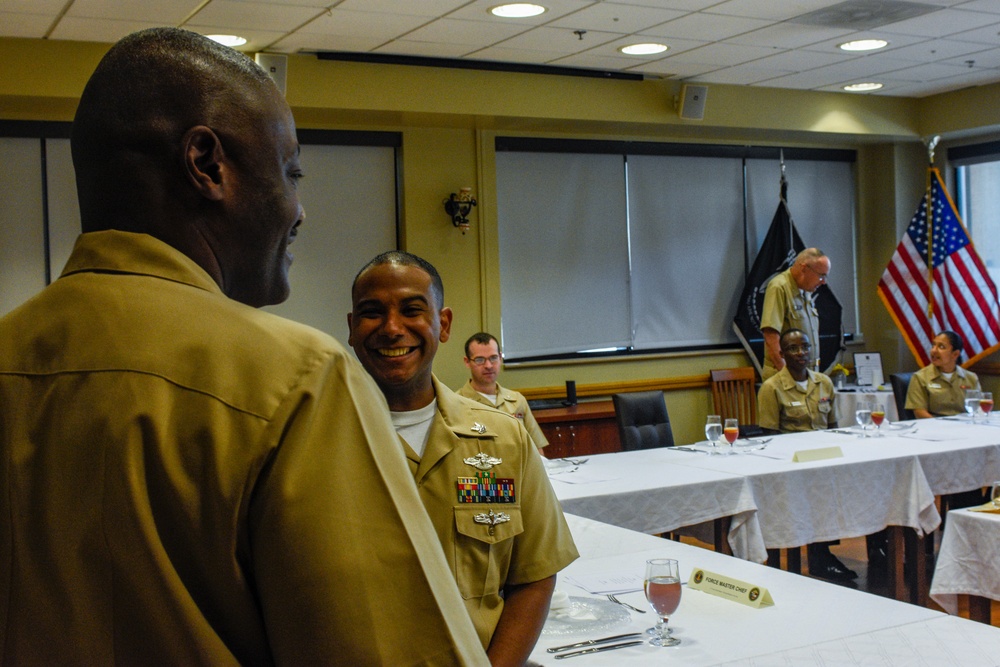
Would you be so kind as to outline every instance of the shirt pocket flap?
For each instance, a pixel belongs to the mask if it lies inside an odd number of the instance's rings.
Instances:
[[[495,544],[514,537],[523,532],[522,516],[519,508],[477,504],[473,506],[455,507],[456,528],[459,534],[490,544]]]

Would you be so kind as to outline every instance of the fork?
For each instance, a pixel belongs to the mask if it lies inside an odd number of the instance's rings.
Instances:
[[[613,594],[607,594],[608,600],[614,603],[618,604],[631,610],[640,613],[646,613],[646,610],[635,607],[627,603],[620,600]]]
[[[563,458],[561,459],[573,465],[581,465],[585,463],[590,459],[586,458],[578,459]]]

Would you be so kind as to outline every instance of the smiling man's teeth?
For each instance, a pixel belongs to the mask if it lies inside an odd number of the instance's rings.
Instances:
[[[394,357],[402,356],[409,352],[411,348],[385,348],[377,350],[381,356]]]

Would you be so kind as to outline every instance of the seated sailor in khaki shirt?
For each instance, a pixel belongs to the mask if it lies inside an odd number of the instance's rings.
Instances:
[[[503,362],[497,339],[489,333],[479,332],[469,338],[465,344],[465,356],[463,360],[471,375],[471,379],[456,390],[459,395],[500,410],[513,416],[523,423],[535,446],[540,450],[549,444],[545,435],[532,414],[525,397],[518,392],[501,387],[497,381]]]
[[[761,426],[783,432],[802,432],[835,427],[838,419],[832,382],[826,375],[809,370],[811,344],[808,336],[800,329],[789,329],[782,333],[779,339],[781,354],[785,363],[783,368],[763,383],[758,395],[758,421]],[[849,569],[829,551],[830,542],[808,544],[809,573],[814,576],[835,581],[845,582],[857,577],[856,573]]]
[[[964,346],[963,340],[956,332],[944,331],[935,336],[929,351],[931,364],[914,373],[910,381],[906,398],[905,409],[913,410],[914,416],[920,419],[941,416],[950,416],[964,412],[965,389],[980,389],[977,375],[958,365]]]
[[[350,345],[385,396],[421,497],[441,542],[472,621],[493,665],[522,665],[527,659],[544,625],[557,573],[579,556],[538,454],[522,424],[510,416],[457,395],[434,378],[431,367],[439,344],[448,341],[453,311],[444,306],[443,287],[437,271],[426,261],[409,253],[393,251],[377,256],[358,273],[352,289],[353,310],[348,316]]]

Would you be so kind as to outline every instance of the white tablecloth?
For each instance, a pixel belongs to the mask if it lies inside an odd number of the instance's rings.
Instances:
[[[963,594],[980,596],[1000,601],[1000,514],[974,512],[967,510],[955,510],[949,512],[930,590],[930,596],[951,614],[956,614],[958,606],[957,596]]]
[[[574,597],[598,597],[566,583],[568,576],[613,573],[642,575],[646,558],[665,557],[678,558],[684,582],[695,566],[768,588],[775,602],[773,606],[755,609],[684,587],[680,607],[669,623],[683,643],[677,648],[661,649],[648,644],[580,657],[569,665],[676,665],[693,666],[727,664],[764,665],[958,665],[971,666],[996,664],[1000,651],[1000,630],[919,607],[825,583],[676,542],[636,533],[570,515],[566,516],[582,556],[561,574],[557,588]],[[595,634],[555,635],[543,634],[530,659],[549,666],[562,664],[544,649],[588,639],[644,630],[654,622],[653,614],[631,613],[620,625]],[[927,652],[933,658],[950,653],[951,661],[893,661],[893,656],[912,657],[914,648]],[[647,608],[641,591],[618,596],[636,607]]]
[[[859,397],[873,397],[884,408],[886,415],[886,421],[895,422],[899,420],[899,413],[896,404],[894,394],[891,389],[883,390],[866,390],[853,389],[849,390],[835,390],[834,398],[838,412],[838,427],[848,427],[856,424],[855,413]]]
[[[564,511],[647,534],[661,534],[731,515],[729,543],[735,555],[762,563],[767,557],[756,516],[756,508],[746,478],[738,474],[705,470],[678,465],[678,457],[684,455],[666,448],[591,456],[584,465],[561,469],[550,466],[550,479]]]

